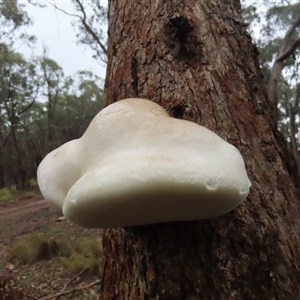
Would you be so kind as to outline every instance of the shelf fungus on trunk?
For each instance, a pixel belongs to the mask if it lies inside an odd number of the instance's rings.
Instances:
[[[38,169],[38,181],[41,191],[45,198],[52,206],[60,211],[70,220],[85,227],[97,227],[102,228],[132,226],[164,222],[196,220],[214,218],[229,212],[242,202],[247,196],[251,185],[246,172],[244,162],[240,153],[235,147],[226,142],[209,130],[192,122],[171,118],[162,107],[151,101],[143,99],[125,99],[112,104],[97,114],[81,138],[69,142],[48,154],[41,163]]]

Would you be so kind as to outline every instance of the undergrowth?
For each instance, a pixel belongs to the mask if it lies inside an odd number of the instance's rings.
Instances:
[[[13,243],[8,252],[8,261],[16,261],[22,264],[28,264],[43,260],[48,260],[55,257],[60,257],[61,260],[67,271],[71,273],[77,273],[84,271],[97,275],[99,274],[99,268],[101,256],[101,249],[100,244],[96,237],[85,237],[77,240],[63,232],[59,231],[44,232],[46,233],[32,234],[27,236],[21,240]]]
[[[39,193],[33,189],[35,188],[33,187],[29,190],[22,191],[18,191],[16,190],[16,186],[14,185],[15,186],[7,187],[0,189],[0,203],[6,202],[14,199],[17,200],[28,198],[33,198],[40,194]]]
[[[95,238],[83,238],[78,240],[76,244],[75,250],[70,256],[66,257],[62,257],[62,261],[66,268],[73,273],[78,273],[82,271],[87,271],[90,273],[97,275],[99,274],[99,269],[101,253],[101,249],[99,243],[99,241]]]
[[[13,276],[8,273],[4,273],[0,275],[0,299],[3,300],[17,300],[34,299],[32,295],[33,291],[29,289],[24,289],[22,288],[18,285],[16,280]]]
[[[0,189],[0,202],[4,202],[8,201],[12,199],[15,192],[15,189],[14,188],[10,188],[7,187]]]

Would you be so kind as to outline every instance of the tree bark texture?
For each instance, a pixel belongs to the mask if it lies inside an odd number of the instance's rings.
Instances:
[[[300,176],[300,159],[297,142],[296,138],[297,136],[296,114],[294,107],[288,104],[288,111],[290,135],[290,141],[293,154],[296,160],[297,167],[298,173],[299,178]]]
[[[109,25],[108,64],[106,82],[107,104],[126,98],[135,97],[150,99],[163,106],[173,117],[192,121],[208,128],[239,149],[244,157],[248,174],[252,184],[248,198],[232,212],[216,219],[191,222],[179,222],[105,230],[103,235],[102,288],[98,299],[186,299],[300,299],[300,240],[299,180],[294,159],[277,129],[272,107],[262,83],[262,76],[258,63],[257,50],[253,44],[244,24],[239,1],[233,0],[165,1],[141,0],[111,0],[109,6]]]

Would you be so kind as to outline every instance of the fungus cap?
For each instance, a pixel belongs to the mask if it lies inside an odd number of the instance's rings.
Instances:
[[[103,228],[129,226],[174,221],[196,220],[214,218],[229,212],[242,202],[247,196],[251,185],[246,172],[244,162],[240,153],[236,148],[223,140],[211,131],[192,122],[170,118],[162,107],[151,101],[143,99],[125,99],[108,106],[96,115],[81,138],[67,143],[48,154],[41,163],[38,169],[38,182],[42,193],[47,201],[55,208],[61,211],[70,220],[85,227],[98,227]]]

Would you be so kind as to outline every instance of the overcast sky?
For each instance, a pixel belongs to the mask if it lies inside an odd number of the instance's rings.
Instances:
[[[65,75],[70,75],[79,70],[91,70],[100,77],[105,78],[105,68],[92,58],[93,53],[89,48],[76,44],[76,28],[72,27],[71,23],[74,18],[68,16],[58,11],[52,6],[48,5],[44,9],[27,4],[26,7],[27,12],[34,22],[34,24],[28,28],[27,32],[36,36],[38,40],[33,54],[38,56],[43,54],[43,44],[48,48],[48,57],[54,60],[63,68]],[[61,1],[56,1],[59,6],[70,13],[74,12],[72,3],[67,0],[59,0]],[[31,50],[23,46],[22,49],[17,50],[27,56],[31,55]],[[27,3],[27,0],[21,0],[22,3]],[[107,5],[107,1],[101,1],[105,5]],[[45,3],[46,1],[40,1]]]

